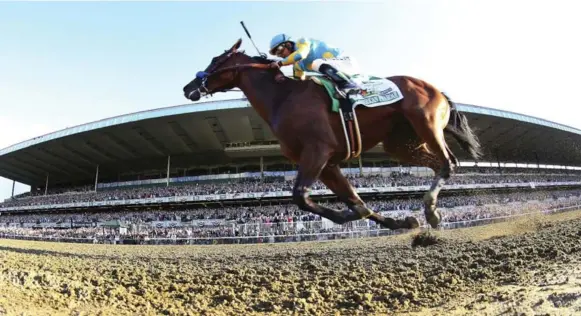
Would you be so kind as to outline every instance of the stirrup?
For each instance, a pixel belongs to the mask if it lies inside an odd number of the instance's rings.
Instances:
[[[345,94],[350,95],[354,95],[359,94],[362,90],[362,88],[358,87],[355,87],[351,88],[345,88],[341,89]]]
[[[345,96],[351,95],[355,95],[360,94],[363,89],[357,86],[353,87],[343,88],[339,88],[337,89],[343,93],[341,94],[347,95]]]
[[[349,93],[340,88],[336,85],[335,84],[334,89],[335,94],[334,92],[336,98],[348,99],[348,97]]]

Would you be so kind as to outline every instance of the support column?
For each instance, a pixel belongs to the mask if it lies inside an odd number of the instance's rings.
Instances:
[[[541,169],[540,168],[539,158],[537,152],[535,152],[535,156],[537,165],[537,169]]]
[[[166,182],[166,186],[169,186],[170,172],[170,157],[172,156],[168,155],[167,164],[167,171]]]
[[[13,180],[12,191],[11,197],[13,198],[14,197],[15,185],[15,180]]]
[[[497,160],[498,170],[499,168],[499,173],[503,174],[502,173],[502,169],[501,168],[500,161],[498,153],[498,150],[495,150],[495,155]]]
[[[363,171],[362,162],[361,155],[358,157],[359,169],[360,176],[363,176]]]
[[[264,165],[263,156],[261,156],[260,159],[260,165],[261,179],[265,178],[264,177]]]
[[[97,192],[98,181],[99,171],[99,165],[97,165],[96,170],[95,180],[94,191]]]
[[[45,191],[44,195],[47,195],[48,185],[49,178],[49,174],[47,172],[45,186]]]

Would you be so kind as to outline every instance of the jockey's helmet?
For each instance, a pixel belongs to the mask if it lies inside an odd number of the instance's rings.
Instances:
[[[275,49],[280,45],[286,42],[292,42],[291,37],[286,34],[282,33],[274,36],[271,40],[270,45],[269,52],[272,56],[276,54]]]

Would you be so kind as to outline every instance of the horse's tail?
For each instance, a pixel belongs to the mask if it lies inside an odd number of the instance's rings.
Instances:
[[[452,135],[464,150],[468,152],[477,161],[482,155],[481,146],[477,137],[468,123],[466,116],[458,111],[455,103],[443,92],[442,93],[450,105],[450,121],[443,131]]]

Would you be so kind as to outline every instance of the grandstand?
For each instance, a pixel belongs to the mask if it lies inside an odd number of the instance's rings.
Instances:
[[[206,238],[290,234],[310,232],[357,230],[360,225],[368,229],[374,224],[362,221],[338,227],[312,214],[305,214],[289,203],[295,168],[281,153],[277,142],[268,127],[243,98],[167,107],[110,118],[43,135],[0,150],[0,176],[31,186],[31,191],[0,202],[0,236],[55,236],[75,238],[128,235],[149,238],[162,236]],[[485,155],[483,161],[473,162],[451,140],[450,145],[461,161],[462,168],[450,180],[439,203],[448,222],[459,222],[529,210],[580,205],[581,183],[581,130],[525,115],[460,103],[458,109],[466,114],[482,143]],[[393,212],[392,216],[407,216],[421,207],[419,195],[426,190],[431,180],[432,171],[413,166],[401,165],[389,159],[378,146],[355,160],[343,163],[343,170],[366,201],[380,212]],[[332,205],[337,205],[333,195],[320,183],[316,183],[312,195]],[[105,231],[104,227],[114,227],[114,232]]]

